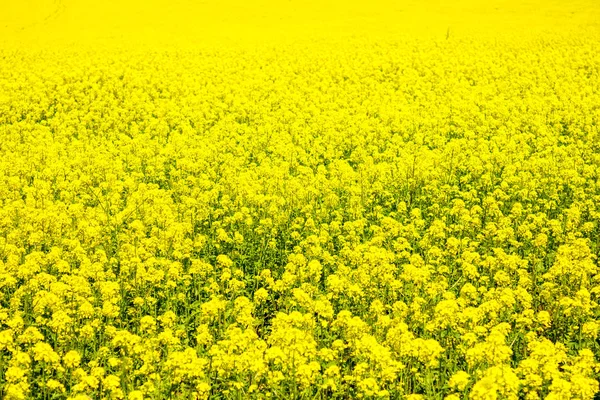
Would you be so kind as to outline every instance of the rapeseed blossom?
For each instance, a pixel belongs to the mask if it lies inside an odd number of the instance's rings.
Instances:
[[[74,18],[84,1],[46,2],[13,20],[22,6],[15,3],[0,19],[0,113],[0,394],[8,399],[316,398],[413,399],[593,399],[600,389],[600,271],[598,264],[600,229],[600,65],[598,20],[600,7],[594,2],[456,0],[449,5],[375,0],[371,9],[356,1],[290,2],[247,2],[227,12],[213,0],[177,11],[181,4],[142,7],[145,20],[104,33],[89,17]],[[134,1],[96,6],[117,19]],[[77,37],[77,23],[91,25]]]

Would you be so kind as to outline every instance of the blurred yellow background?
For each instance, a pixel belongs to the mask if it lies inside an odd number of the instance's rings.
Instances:
[[[413,1],[372,0],[368,1],[316,0],[256,0],[252,1],[228,0],[109,0],[101,1],[79,0],[28,0],[22,1],[0,0],[0,46],[43,46],[87,44],[168,46],[197,45],[228,41],[232,43],[263,42],[269,43],[284,40],[342,39],[350,36],[367,37],[375,36],[398,37],[405,35],[429,38],[459,37],[471,35],[500,36],[517,36],[533,34],[575,31],[582,29],[600,31],[600,2],[596,0],[559,1],[555,0],[498,0],[484,1],[462,0],[445,1],[435,0]]]

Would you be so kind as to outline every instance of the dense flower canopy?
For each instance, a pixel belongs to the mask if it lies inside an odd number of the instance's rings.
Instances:
[[[289,9],[268,0],[249,8],[247,2],[225,15],[225,8],[236,2],[192,6],[190,2],[151,2],[143,12],[149,23],[118,28],[128,9],[116,3],[97,10],[81,1],[40,2],[36,12],[12,7],[13,22],[5,22],[0,58],[0,394],[7,399],[317,398],[446,399],[592,399],[600,386],[600,267],[600,51],[600,6],[586,0],[567,5],[552,1],[495,1],[483,6],[465,0],[431,9],[407,1],[405,9],[380,0],[369,11],[352,0],[343,8],[340,2],[290,2]],[[91,22],[101,9],[110,29]],[[212,19],[221,15],[230,37]],[[204,15],[202,28],[193,24],[193,15]],[[187,15],[184,24],[167,24]]]

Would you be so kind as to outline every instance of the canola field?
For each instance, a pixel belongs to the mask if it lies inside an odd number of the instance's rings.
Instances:
[[[181,1],[1,0],[0,5],[0,397],[7,399],[468,399],[593,399],[600,390],[600,3],[594,0],[345,1]]]

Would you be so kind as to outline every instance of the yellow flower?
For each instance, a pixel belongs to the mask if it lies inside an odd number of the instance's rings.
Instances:
[[[537,313],[536,318],[537,322],[541,324],[545,329],[549,328],[551,324],[551,319],[550,315],[547,311],[543,310]]]
[[[140,330],[143,332],[149,333],[153,333],[156,329],[156,322],[154,318],[150,316],[145,316],[140,319]]]
[[[46,383],[45,385],[48,389],[52,391],[56,391],[64,393],[66,389],[65,388],[63,384],[58,381],[54,379],[49,379]]]
[[[269,295],[268,291],[264,288],[260,288],[254,292],[254,302],[258,305],[264,303],[267,299]]]
[[[142,392],[138,390],[133,390],[135,391],[130,392],[127,398],[129,399],[127,400],[143,400],[144,398],[143,394]]]
[[[16,383],[24,379],[26,375],[26,371],[16,366],[11,366],[6,370],[4,378],[5,378],[7,382],[12,383]]]
[[[23,400],[28,398],[29,392],[29,385],[26,381],[22,381],[17,383],[7,383],[4,389],[5,391],[5,400]]]
[[[467,372],[463,371],[459,371],[452,375],[448,384],[451,388],[455,388],[460,391],[463,391],[469,383],[470,381],[470,376]]]
[[[34,327],[29,327],[25,329],[25,331],[18,337],[18,341],[21,343],[34,344],[40,341],[44,340],[44,336],[40,333],[38,329]]]
[[[79,367],[81,361],[81,357],[79,353],[79,352],[72,350],[68,352],[63,356],[63,363],[65,367],[70,368],[75,368]]]
[[[598,332],[600,328],[600,324],[598,322],[594,321],[590,321],[585,323],[582,325],[582,334],[586,337],[592,339],[596,339],[598,336]]]
[[[48,363],[57,364],[60,362],[60,356],[54,351],[50,345],[44,342],[38,342],[33,346],[32,350],[36,361],[40,361]]]
[[[482,378],[475,383],[469,395],[472,400],[496,399],[500,396],[507,399],[516,400],[518,397],[520,382],[517,376],[509,366],[503,365],[490,367],[485,371]]]

